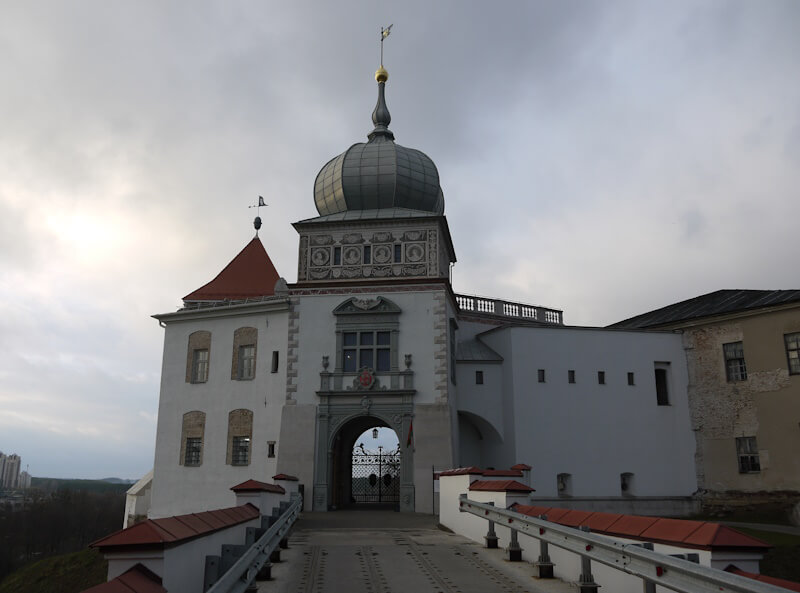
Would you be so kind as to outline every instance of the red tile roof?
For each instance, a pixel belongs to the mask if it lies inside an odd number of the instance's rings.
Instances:
[[[725,570],[727,572],[753,579],[793,591],[800,592],[800,583],[754,573],[747,572],[739,569],[734,565],[730,564]]]
[[[530,492],[534,490],[526,485],[514,480],[476,480],[469,485],[469,490],[482,491],[505,492]]]
[[[244,522],[260,517],[259,509],[250,503],[242,506],[158,519],[148,519],[93,542],[90,546],[100,548],[104,553],[115,548],[130,547],[153,547],[162,548]]]
[[[527,470],[531,470],[532,468],[531,466],[523,463],[519,463],[510,467],[513,470],[521,470],[519,471]]]
[[[278,485],[266,483],[251,479],[230,488],[233,492],[248,492],[263,491],[281,494],[285,494],[285,489]]]
[[[491,477],[522,477],[523,475],[521,471],[512,469],[507,470],[503,470],[487,469],[482,472],[484,476]]]
[[[685,520],[573,510],[562,508],[515,504],[512,508],[517,512],[530,516],[546,515],[549,521],[573,527],[588,526],[592,532],[671,545],[710,550],[725,549],[764,551],[772,546],[762,540],[749,536],[723,525],[701,521]]]
[[[294,476],[281,473],[276,475],[271,478],[274,480],[294,481],[298,481],[298,478]]]
[[[258,237],[255,237],[213,280],[184,297],[183,301],[202,301],[231,300],[274,295],[274,287],[280,277]]]
[[[167,593],[167,591],[162,585],[162,579],[157,575],[141,564],[136,564],[130,569],[114,579],[105,583],[86,589],[81,593]]]

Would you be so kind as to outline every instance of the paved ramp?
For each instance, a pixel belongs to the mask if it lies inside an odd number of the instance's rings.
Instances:
[[[283,593],[401,593],[574,592],[574,588],[559,581],[541,581],[533,576],[533,567],[526,563],[509,563],[501,550],[487,550],[475,543],[437,528],[435,518],[429,515],[368,511],[340,511],[329,513],[305,513],[295,527],[289,541],[289,550],[282,551],[282,562],[273,566],[274,580],[260,584],[259,591],[279,591]]]

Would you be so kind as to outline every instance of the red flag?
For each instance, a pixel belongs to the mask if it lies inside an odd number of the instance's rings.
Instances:
[[[411,421],[409,427],[406,446],[408,447],[411,446],[413,435],[413,421]]]

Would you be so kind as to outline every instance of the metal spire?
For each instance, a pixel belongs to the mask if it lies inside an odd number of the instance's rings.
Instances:
[[[388,128],[391,118],[385,99],[385,84],[388,79],[388,73],[383,66],[383,43],[385,38],[389,36],[392,24],[385,28],[381,27],[381,61],[379,69],[375,72],[375,78],[378,83],[378,100],[375,108],[372,114],[372,120],[375,127],[373,131],[368,135],[370,141],[384,137],[394,141],[394,135]]]

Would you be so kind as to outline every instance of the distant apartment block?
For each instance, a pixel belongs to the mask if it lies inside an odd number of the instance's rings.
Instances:
[[[15,489],[28,487],[30,481],[30,477],[27,472],[23,472],[26,477],[27,485],[22,484],[20,478],[20,473],[21,459],[18,455],[14,454],[7,456],[0,451],[0,486],[4,489]]]

